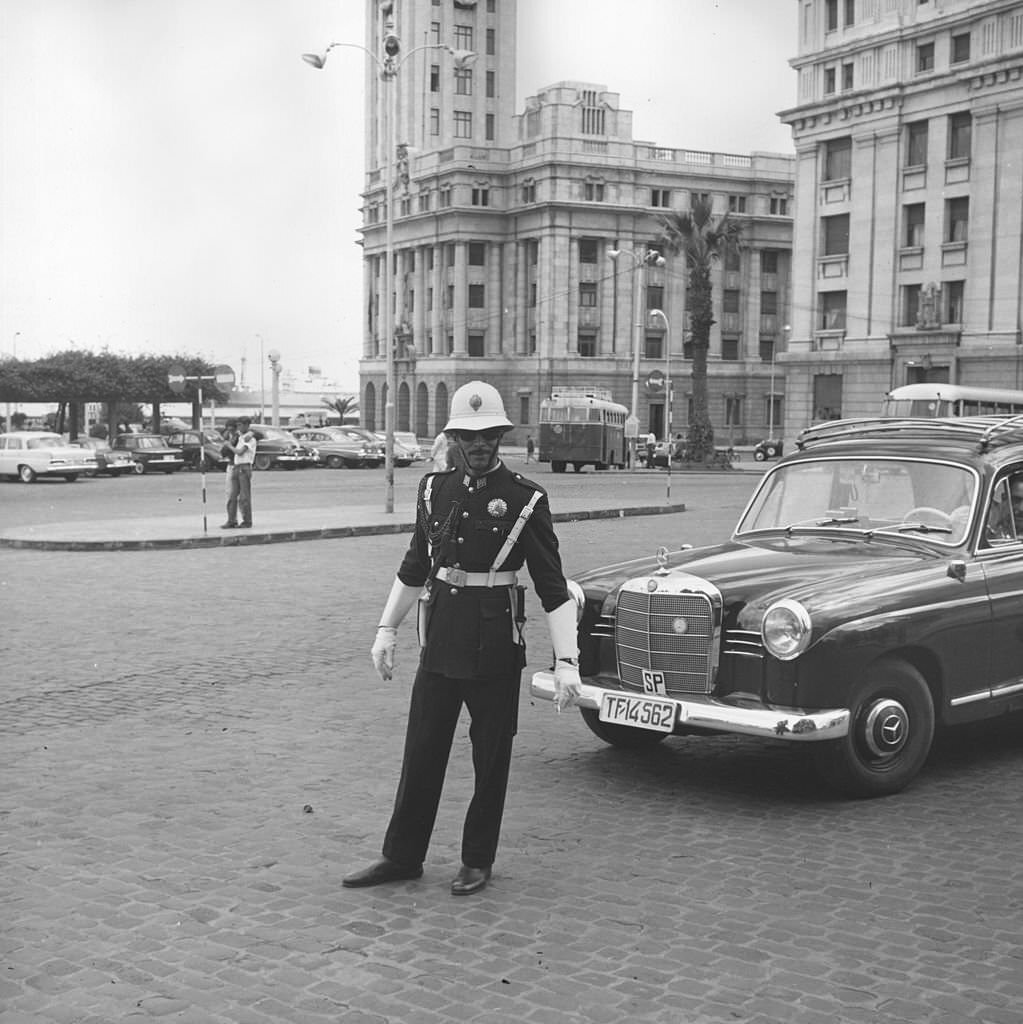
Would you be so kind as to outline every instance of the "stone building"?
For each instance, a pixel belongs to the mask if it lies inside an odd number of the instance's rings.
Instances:
[[[925,381],[1023,388],[1020,312],[1023,221],[1023,5],[1016,0],[799,0],[798,54],[791,62],[798,72],[798,105],[780,115],[792,128],[797,156],[790,343],[779,362],[786,375],[785,428],[789,437],[816,419],[878,414],[883,395],[895,385]]]
[[[664,434],[667,402],[654,377],[669,366],[674,383],[673,424],[685,424],[688,392],[685,263],[665,252],[662,266],[642,258],[659,247],[660,217],[709,196],[718,215],[727,212],[742,221],[745,247],[737,259],[717,269],[713,282],[718,309],[709,358],[710,413],[719,439],[738,443],[761,438],[784,417],[782,382],[775,360],[789,319],[794,158],[784,154],[731,154],[688,150],[632,139],[632,115],[605,84],[563,81],[539,90],[515,112],[515,0],[403,0],[399,3],[367,1],[367,48],[377,54],[388,30],[402,40],[397,75],[384,81],[372,65],[367,72],[366,184],[363,210],[364,332],[360,374],[360,404],[364,425],[384,429],[387,310],[393,308],[396,370],[395,427],[429,437],[444,425],[450,393],[467,380],[481,376],[499,387],[516,428],[511,440],[521,443],[536,427],[540,403],[556,385],[584,384],[606,390],[630,408],[637,378],[639,430]],[[391,224],[386,210],[388,89],[395,89],[397,158]],[[389,228],[393,255],[394,296],[384,294]],[[476,54],[468,66],[460,66],[451,50]]]

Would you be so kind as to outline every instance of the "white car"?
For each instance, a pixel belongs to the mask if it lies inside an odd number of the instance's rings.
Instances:
[[[394,436],[394,464],[399,467],[406,467],[417,461],[424,461],[426,456],[421,447],[416,436],[413,432],[395,431]],[[386,433],[378,431],[376,435],[382,443],[386,443]]]
[[[57,433],[30,431],[14,431],[0,435],[0,477],[13,475],[25,483],[30,483],[40,476],[59,476],[72,483],[82,473],[95,473],[97,466],[95,452],[89,449],[71,446]]]

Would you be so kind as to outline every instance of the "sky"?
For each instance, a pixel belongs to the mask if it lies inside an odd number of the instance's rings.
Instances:
[[[364,43],[364,0],[0,0],[0,358],[34,359],[69,348],[119,353],[193,354],[233,367],[238,383],[258,387],[268,351],[278,349],[285,374],[301,379],[312,366],[339,383],[338,392],[357,392],[361,336],[362,271],[357,229],[363,174],[363,54],[340,48],[321,72],[300,61],[301,52],[322,51],[330,41]],[[526,97],[562,79],[598,83],[619,94],[621,107],[634,111],[633,138],[662,146],[740,153],[793,151],[789,129],[778,121],[776,112],[794,106],[797,0],[519,0],[517,113]]]

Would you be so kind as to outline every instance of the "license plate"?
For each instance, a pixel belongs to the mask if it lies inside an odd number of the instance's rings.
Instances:
[[[662,732],[671,732],[674,728],[678,706],[671,702],[644,697],[604,692],[602,699],[598,717],[603,722]]]

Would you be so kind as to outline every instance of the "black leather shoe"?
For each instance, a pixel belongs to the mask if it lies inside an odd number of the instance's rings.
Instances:
[[[238,524],[238,528],[252,528],[252,522],[243,522]]]
[[[480,868],[473,867],[463,864],[451,885],[451,892],[455,895],[468,895],[484,889],[491,877],[492,867]]]
[[[421,864],[411,865],[400,864],[386,858],[382,858],[366,868],[346,876],[342,880],[342,886],[351,888],[360,887],[367,887],[394,881],[414,879],[421,877],[423,870]]]
[[[238,524],[232,522],[228,522],[221,525],[220,529],[231,529],[238,528]]]

